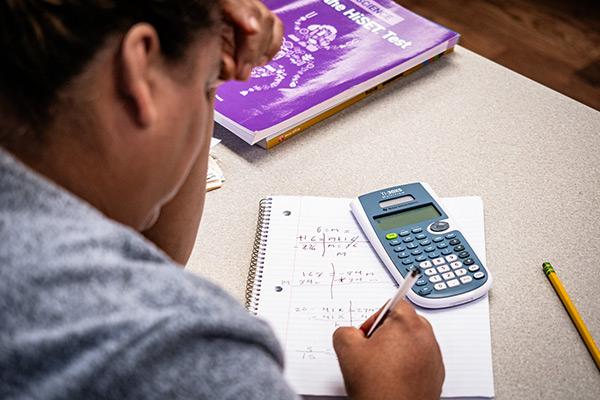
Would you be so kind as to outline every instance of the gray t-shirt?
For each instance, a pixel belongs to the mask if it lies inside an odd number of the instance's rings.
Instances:
[[[54,184],[31,171],[0,148],[0,399],[292,399],[296,397],[282,376],[282,352],[271,331],[265,323],[251,316],[233,299],[218,287],[177,267],[164,253],[136,232],[107,218],[91,206]]]

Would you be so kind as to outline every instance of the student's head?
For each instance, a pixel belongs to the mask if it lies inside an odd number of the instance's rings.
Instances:
[[[139,229],[151,224],[161,206],[175,194],[197,157],[207,157],[212,125],[212,96],[220,71],[221,48],[218,0],[2,0],[0,7],[0,145],[12,151],[31,165],[65,172],[70,163],[75,170],[56,180],[68,188],[80,187],[86,182],[76,182],[79,176],[86,177],[88,185],[97,185],[97,191],[106,191],[106,197],[122,196],[124,203],[122,214],[112,216]]]

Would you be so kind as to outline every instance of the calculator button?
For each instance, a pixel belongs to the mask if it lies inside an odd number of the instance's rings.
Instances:
[[[450,271],[450,267],[446,266],[448,265],[442,265],[444,266],[437,267],[437,271],[440,273],[444,273]]]
[[[414,241],[414,237],[410,236],[406,237],[405,237],[402,239],[404,243],[409,243],[413,241]]]
[[[441,251],[441,254],[446,256],[452,254],[452,250],[447,248]]]
[[[470,265],[474,264],[474,260],[470,258],[468,258],[463,261],[463,263],[466,265]]]
[[[457,269],[462,267],[463,265],[463,263],[459,261],[455,261],[451,263],[450,262],[450,266],[453,268],[451,269]]]
[[[442,221],[438,221],[429,226],[432,232],[441,232],[446,230],[449,229],[449,224],[446,222]]]
[[[453,272],[457,275],[456,276],[460,277],[465,275],[467,274],[467,270],[463,268],[459,268],[461,269],[457,269]]]
[[[449,255],[445,257],[446,261],[450,263],[455,261],[459,258],[456,255],[452,254],[450,255]]]
[[[476,279],[481,279],[486,275],[482,272],[480,271],[478,272],[477,272],[472,276]]]
[[[417,257],[414,259],[418,262],[422,262],[428,259],[427,258],[425,255],[421,255]]]
[[[393,248],[393,251],[397,253],[402,252],[406,250],[406,247],[404,246],[398,246]]]
[[[402,244],[401,240],[397,239],[393,239],[395,240],[390,240],[389,243],[390,246],[395,246],[400,245]]]
[[[433,268],[429,268],[424,271],[425,275],[429,276],[436,275],[437,273],[437,271]]]
[[[467,258],[470,256],[469,252],[465,251],[463,251],[458,254],[458,257],[462,259]]]
[[[417,233],[421,233],[423,231],[422,228],[415,228],[411,230],[413,234],[414,233],[417,234]]]
[[[422,240],[427,238],[427,235],[420,233],[422,234],[418,234],[414,237],[418,240]]]
[[[468,268],[470,272],[475,272],[479,270],[481,268],[477,265],[475,264],[468,267]]]
[[[408,231],[402,231],[398,234],[403,237],[406,236],[410,235],[410,232]]]
[[[418,247],[418,245],[414,243],[409,243],[408,245],[407,243],[407,248],[410,249],[414,249]]]
[[[448,247],[448,244],[446,243],[439,243],[438,245],[437,243],[437,248],[439,249],[443,249]]]
[[[441,236],[437,236],[432,239],[433,242],[438,243],[444,240],[445,239]]]
[[[420,242],[421,247],[422,246],[429,246],[431,243],[431,241],[427,239]]]
[[[436,251],[434,250],[436,249],[432,246],[427,246],[429,247],[425,247],[424,250],[424,251],[429,253],[430,252]]]
[[[445,264],[445,262],[444,258],[440,257],[439,258],[433,259],[432,262],[435,266],[439,266]]]
[[[464,249],[465,251],[465,247],[462,245],[458,245],[454,247],[454,251],[459,252],[463,251]]]
[[[413,263],[414,262],[410,259],[404,259],[402,262],[403,265],[409,265]]]
[[[416,283],[417,286],[423,286],[427,285],[427,280],[426,280],[422,278],[421,278],[417,280]]]
[[[446,282],[449,288],[455,287],[460,285],[460,281],[459,283],[458,279],[453,279]]]
[[[442,279],[440,275],[434,275],[429,278],[429,281],[432,283],[437,283],[442,281]]]
[[[473,279],[472,279],[470,275],[469,277],[468,275],[466,276],[462,276],[460,279],[460,281],[464,284],[466,284],[472,282]]]
[[[443,282],[439,282],[441,283],[436,283],[434,286],[435,289],[439,291],[443,290],[447,288],[447,285]]]
[[[440,257],[440,254],[437,252],[436,251],[429,253],[428,256],[430,259],[434,259]]]
[[[398,234],[393,232],[391,233],[386,234],[386,236],[385,236],[387,240],[393,240],[398,238]]]
[[[415,250],[414,250],[410,253],[415,256],[419,255],[423,253],[421,249],[417,249]]]
[[[452,272],[445,272],[447,273],[443,273],[442,276],[445,279],[443,280],[448,280],[456,277],[454,273]]]
[[[449,241],[449,244],[453,246],[455,246],[461,243],[460,240],[456,239],[453,239]]]
[[[423,287],[419,292],[420,295],[427,295],[431,293],[431,289],[428,285],[427,287]]]
[[[398,254],[398,258],[403,259],[409,257],[409,253],[407,252],[401,252],[399,253]]]
[[[455,233],[450,233],[444,236],[446,237],[444,238],[449,239],[453,239],[457,236],[456,235]]]
[[[429,261],[424,261],[419,264],[420,268],[425,269],[430,268],[432,267],[432,263]]]

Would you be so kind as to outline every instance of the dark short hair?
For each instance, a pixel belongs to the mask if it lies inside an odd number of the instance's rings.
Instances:
[[[57,92],[82,71],[110,35],[126,32],[135,23],[146,22],[154,26],[160,38],[162,51],[167,59],[176,60],[182,56],[197,32],[214,26],[218,0],[0,0],[0,111],[0,115],[8,113],[19,121],[26,122],[34,131],[42,128],[50,121],[49,108],[56,99]]]

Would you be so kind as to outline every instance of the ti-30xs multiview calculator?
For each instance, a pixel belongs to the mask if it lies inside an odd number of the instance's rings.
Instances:
[[[427,308],[444,308],[472,301],[486,294],[491,286],[492,278],[490,274],[460,231],[456,223],[441,206],[438,198],[426,183],[413,183],[385,189],[360,196],[351,203],[351,209],[366,236],[390,273],[397,283],[401,284],[405,277],[414,266],[419,268],[421,275],[407,296],[414,304]]]

